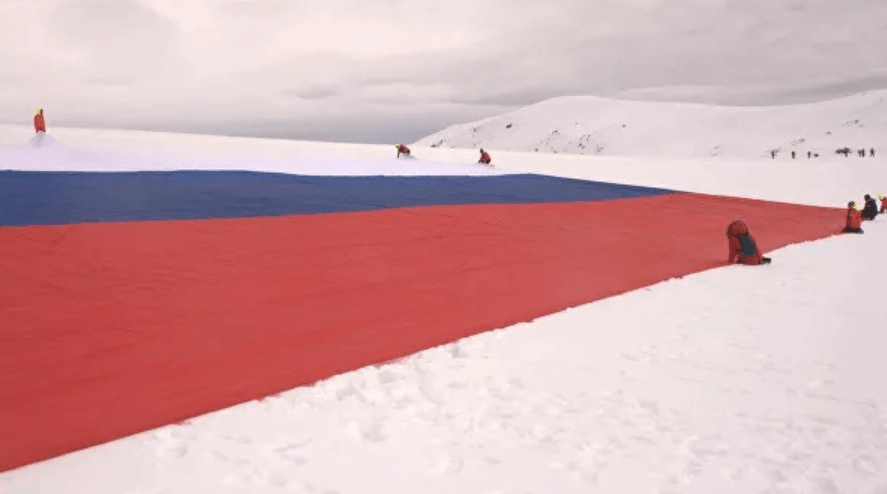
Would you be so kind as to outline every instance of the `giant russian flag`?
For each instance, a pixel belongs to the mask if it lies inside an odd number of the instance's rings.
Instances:
[[[294,163],[286,173],[229,170],[153,171],[0,171],[0,472],[323,379],[335,374],[397,358],[479,332],[507,326],[626,291],[724,264],[727,252],[724,228],[737,216],[748,222],[764,250],[836,233],[841,217],[829,209],[684,193],[676,191],[497,171],[478,165],[442,165],[413,160],[387,160],[361,172],[330,162],[306,174]]]

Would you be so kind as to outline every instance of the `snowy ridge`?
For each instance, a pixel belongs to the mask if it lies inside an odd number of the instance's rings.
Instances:
[[[143,149],[126,151],[121,149],[107,150],[73,147],[59,141],[51,135],[46,135],[37,146],[22,146],[0,150],[0,169],[5,169],[4,163],[13,164],[16,170],[43,171],[65,171],[70,170],[100,172],[113,172],[151,170],[247,170],[263,172],[321,176],[370,176],[501,175],[517,173],[484,166],[468,167],[452,163],[410,159],[397,159],[393,156],[383,157],[382,153],[370,153],[380,157],[357,160],[334,155],[316,156],[238,156],[234,153],[224,156],[212,153],[201,156],[184,156],[171,147],[161,153]],[[390,155],[392,151],[386,148],[386,152]]]
[[[313,142],[138,131],[66,128],[54,129],[43,137],[31,137],[34,131],[24,126],[0,126],[0,144],[9,146],[0,150],[0,169],[10,168],[35,171],[109,171],[164,170],[242,170],[309,175],[501,175],[515,172],[483,166],[463,166],[474,162],[466,156],[462,163],[450,156],[439,160],[403,158],[397,160],[395,146]]]
[[[71,128],[52,128],[47,137],[48,147],[34,148],[28,144],[33,138],[33,130],[25,126],[0,125],[0,150],[0,167],[27,170],[79,170],[102,171],[191,169],[240,169],[283,173],[364,175],[471,174],[538,173],[556,176],[647,186],[710,194],[743,197],[829,207],[844,207],[848,201],[864,193],[887,194],[887,182],[883,178],[887,154],[865,159],[827,154],[815,160],[802,159],[774,166],[771,159],[759,160],[717,157],[682,158],[649,156],[632,157],[492,151],[493,168],[477,164],[478,152],[474,149],[410,146],[414,158],[396,160],[395,146],[364,144],[319,142],[138,131]]]
[[[429,350],[388,365],[361,369],[325,381],[0,475],[0,493],[53,494],[70,491],[97,494],[291,493],[388,494],[463,492],[485,494],[651,493],[746,494],[750,492],[886,494],[887,486],[887,366],[883,275],[887,270],[885,217],[863,224],[867,234],[840,236],[770,252],[775,264],[761,268],[725,267],[675,280]],[[833,157],[774,166],[767,160],[616,158],[493,152],[495,170],[536,172],[835,206],[887,190],[887,168],[880,159]],[[212,167],[225,162],[249,168],[248,156],[260,156],[258,167],[296,173],[324,156],[344,173],[389,167],[394,146],[368,146],[74,129],[50,129],[60,147],[23,149],[33,133],[24,128],[0,128],[0,143],[15,143],[15,148],[0,149],[0,169],[106,169]],[[487,169],[471,163],[476,151],[414,147],[418,159],[397,161],[391,166],[449,165],[451,170]]]
[[[574,96],[554,98],[492,118],[453,126],[419,140],[415,145],[449,148],[480,148],[509,151],[614,156],[770,158],[770,150],[776,150],[784,160],[793,149],[804,160],[808,151],[831,157],[837,148],[850,147],[854,158],[856,149],[887,148],[887,106],[884,102],[887,90],[868,92],[829,101],[785,106],[755,107],[733,107],[685,103],[618,100],[586,96]]]

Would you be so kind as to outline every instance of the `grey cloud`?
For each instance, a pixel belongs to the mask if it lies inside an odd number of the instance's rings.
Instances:
[[[56,7],[48,14],[48,24],[51,35],[50,42],[69,53],[71,60],[84,59],[87,64],[87,74],[103,73],[119,79],[121,73],[139,75],[168,68],[168,63],[178,58],[179,31],[175,23],[134,0],[75,0]]]
[[[755,85],[713,86],[671,86],[623,91],[616,95],[620,98],[629,99],[691,102],[743,106],[748,105],[765,106],[773,104],[798,104],[809,103],[825,99],[852,95],[875,88],[887,88],[887,70],[879,74],[873,74],[860,79],[850,80],[824,78],[800,84],[796,83]]]
[[[434,105],[418,107],[397,107],[378,108],[364,107],[348,108],[341,112],[336,112],[322,119],[318,119],[302,116],[297,112],[287,115],[262,118],[254,115],[238,118],[213,117],[201,114],[194,114],[173,120],[158,118],[142,118],[130,116],[124,120],[116,119],[112,122],[100,117],[81,116],[74,121],[63,120],[59,125],[108,127],[111,123],[117,128],[195,133],[204,133],[237,136],[262,137],[388,144],[400,142],[413,142],[455,122],[478,119],[493,113],[509,110],[509,108],[473,105]]]
[[[100,77],[86,81],[91,85],[109,87],[120,87],[129,86],[135,82],[130,78],[122,77]]]
[[[446,4],[400,0],[333,0],[296,2],[287,0],[188,0],[188,15],[177,15],[170,0],[143,0],[145,5],[167,6],[166,17],[131,0],[81,0],[61,6],[47,15],[53,43],[29,58],[16,58],[4,75],[13,87],[0,89],[0,111],[29,112],[31,102],[19,107],[13,99],[35,98],[59,122],[99,121],[106,125],[170,127],[242,133],[264,132],[278,136],[352,135],[361,139],[405,140],[411,129],[441,127],[566,94],[748,104],[791,103],[805,98],[838,96],[847,91],[884,87],[887,56],[887,16],[872,1],[776,0],[564,0],[545,2],[518,0],[451,0]],[[428,47],[420,51],[409,50],[412,45]],[[40,91],[31,88],[40,77]]]
[[[764,17],[737,16],[729,7],[721,10],[706,8],[699,12],[669,10],[665,3],[638,19],[637,31],[600,37],[564,38],[555,43],[542,44],[542,50],[520,47],[508,56],[509,67],[498,70],[499,82],[495,90],[475,88],[465,92],[469,101],[506,101],[525,104],[521,97],[532,98],[536,93],[575,92],[608,96],[633,88],[696,84],[731,86],[780,82],[796,86],[838,73],[848,80],[845,84],[864,89],[879,86],[879,79],[869,76],[873,71],[887,66],[887,55],[880,48],[887,40],[883,26],[884,16],[863,20],[839,19],[809,8],[801,13],[790,13],[790,4],[774,8],[771,1]],[[751,103],[789,102],[783,89],[745,100]],[[877,38],[866,44],[839,42],[852,36]],[[527,71],[514,62],[523,59],[537,60]],[[848,2],[843,16],[860,16]],[[576,16],[572,32],[581,30],[582,16]],[[545,79],[536,76],[537,70],[545,71],[549,77]],[[648,22],[654,16],[660,24]]]
[[[341,88],[328,86],[326,87],[320,87],[308,88],[301,90],[289,92],[288,94],[306,100],[314,100],[331,98],[341,94]]]
[[[297,2],[293,2],[286,0],[223,0],[218,3],[218,7],[223,13],[241,16],[258,17],[264,20],[270,17],[275,18],[293,12],[293,9],[299,9],[301,5]]]

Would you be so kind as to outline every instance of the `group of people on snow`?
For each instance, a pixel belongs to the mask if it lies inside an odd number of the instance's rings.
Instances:
[[[396,144],[397,154],[397,158],[399,158],[403,155],[404,156],[411,156],[411,151],[406,145],[402,144]],[[488,152],[481,148],[480,150],[480,157],[477,163],[488,165],[491,163],[491,158]]]
[[[844,154],[847,158],[851,150],[849,147],[839,148],[841,149],[836,150],[836,154]],[[819,154],[811,151],[807,151],[807,158],[818,158]],[[866,149],[858,149],[857,152],[858,156],[862,157],[866,156]],[[868,156],[874,158],[875,156],[875,148],[870,148],[868,152]],[[771,158],[775,159],[778,152],[777,150],[770,150]],[[796,159],[797,155],[797,151],[791,150],[791,158]]]
[[[754,237],[750,234],[748,226],[741,220],[735,220],[727,226],[726,234],[728,241],[728,260],[729,264],[758,265],[771,263],[771,259],[763,256],[756,243]],[[850,233],[863,234],[862,225],[863,221],[872,221],[880,214],[887,213],[887,197],[879,194],[880,210],[875,199],[868,194],[864,195],[864,205],[861,210],[855,201],[850,201],[847,208],[845,226],[841,233]]]
[[[880,203],[880,210],[875,199],[868,194],[864,195],[864,205],[861,210],[855,201],[849,201],[846,216],[846,224],[843,233],[855,233],[860,234],[864,233],[861,227],[863,221],[872,221],[880,214],[887,212],[887,198],[883,195],[877,196]]]
[[[851,150],[849,147],[845,147],[836,150],[836,154],[842,154],[846,157],[849,157]],[[863,147],[863,149],[857,149],[857,155],[860,157],[866,157],[866,151]],[[869,157],[875,157],[875,149],[870,147],[869,153]]]

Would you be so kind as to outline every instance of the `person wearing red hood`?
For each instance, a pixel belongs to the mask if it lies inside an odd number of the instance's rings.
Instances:
[[[756,244],[754,237],[752,237],[746,224],[740,220],[735,220],[727,227],[726,234],[728,239],[729,257],[728,263],[732,264],[737,263],[745,265],[758,265],[771,263],[771,259],[763,256]]]
[[[487,164],[487,165],[491,163],[491,158],[489,154],[482,149],[480,149],[481,156],[478,162],[478,163],[483,164]]]
[[[38,108],[35,112],[34,120],[34,124],[35,132],[38,133],[42,132],[45,133],[46,131],[46,126],[42,108]]]
[[[846,224],[843,233],[854,233],[861,234],[865,232],[861,228],[862,220],[862,216],[854,201],[849,201],[846,218]]]
[[[410,156],[410,149],[406,146],[402,144],[398,144],[396,145],[397,151],[397,156],[399,159],[401,155]]]

